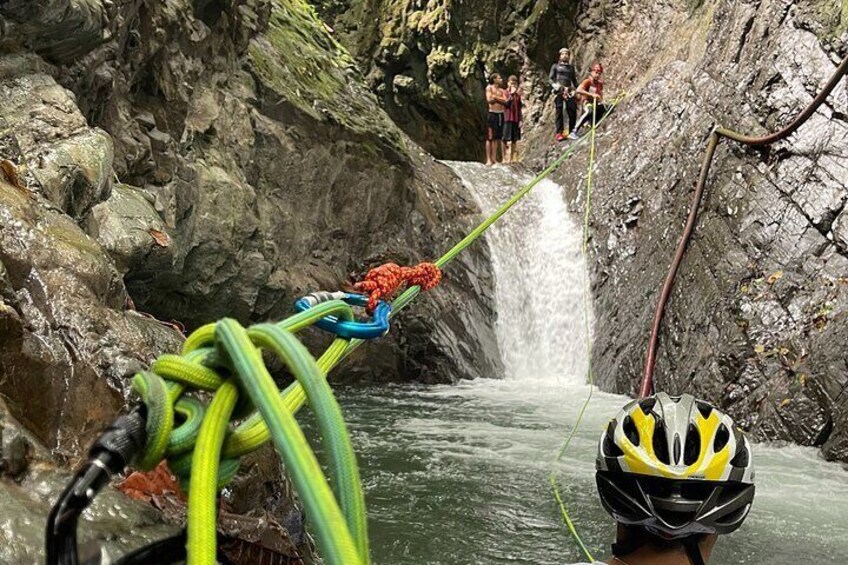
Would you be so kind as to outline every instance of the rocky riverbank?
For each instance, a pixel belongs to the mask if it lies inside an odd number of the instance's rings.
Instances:
[[[0,387],[10,419],[15,418],[60,462],[75,463],[95,433],[122,410],[128,400],[129,377],[160,353],[177,350],[187,330],[226,315],[248,322],[278,319],[291,313],[294,299],[309,291],[336,288],[387,259],[406,264],[431,259],[467,232],[479,216],[473,200],[447,168],[435,162],[393,124],[366,87],[349,54],[330,36],[309,5],[300,0],[189,1],[153,2],[86,0],[45,0],[37,2],[5,2],[0,9],[0,295]],[[419,306],[400,315],[390,338],[361,349],[338,377],[384,381],[410,379],[440,383],[497,373],[500,362],[492,326],[476,322],[494,318],[492,280],[486,246],[480,246],[453,265],[438,293],[421,297]],[[278,473],[248,488],[245,497],[274,514],[279,506],[256,490],[281,480]],[[310,345],[320,345],[320,334],[309,335]],[[26,482],[26,468],[14,477]]]

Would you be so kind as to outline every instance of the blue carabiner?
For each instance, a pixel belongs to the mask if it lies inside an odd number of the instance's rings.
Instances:
[[[391,305],[380,300],[370,321],[366,322],[340,320],[337,316],[329,315],[316,322],[317,327],[346,339],[359,339],[366,340],[381,337],[388,333],[390,326]],[[364,307],[368,305],[368,297],[362,294],[338,292],[318,292],[306,296],[296,301],[295,308],[298,312],[303,312],[320,303],[330,300],[342,300],[352,306]]]

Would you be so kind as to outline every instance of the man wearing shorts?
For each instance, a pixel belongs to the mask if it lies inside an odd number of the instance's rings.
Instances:
[[[503,135],[505,103],[507,102],[507,97],[503,87],[503,79],[499,74],[493,73],[489,80],[489,84],[486,89],[486,99],[488,107],[486,137],[486,165],[492,165],[498,162],[498,150],[500,147],[501,157],[504,153],[502,140]]]

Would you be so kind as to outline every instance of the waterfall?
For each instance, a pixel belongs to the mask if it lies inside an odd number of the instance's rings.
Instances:
[[[591,320],[591,312],[584,312],[585,265],[581,253],[582,229],[569,214],[564,200],[562,187],[549,180],[543,180],[532,192],[489,229],[486,236],[490,247],[496,283],[496,297],[498,314],[496,330],[507,379],[584,382],[588,366],[585,315]],[[491,214],[516,191],[531,180],[531,176],[504,166],[487,167],[481,164],[465,162],[447,162],[474,196],[484,214]]]

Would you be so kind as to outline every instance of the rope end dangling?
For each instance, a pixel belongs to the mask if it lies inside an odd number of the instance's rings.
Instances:
[[[367,310],[372,315],[380,299],[390,300],[402,284],[406,283],[410,286],[418,286],[424,291],[430,290],[438,285],[442,279],[442,271],[434,263],[423,262],[413,267],[402,267],[394,263],[387,263],[369,270],[363,280],[353,285],[354,290],[368,295],[369,299]]]

